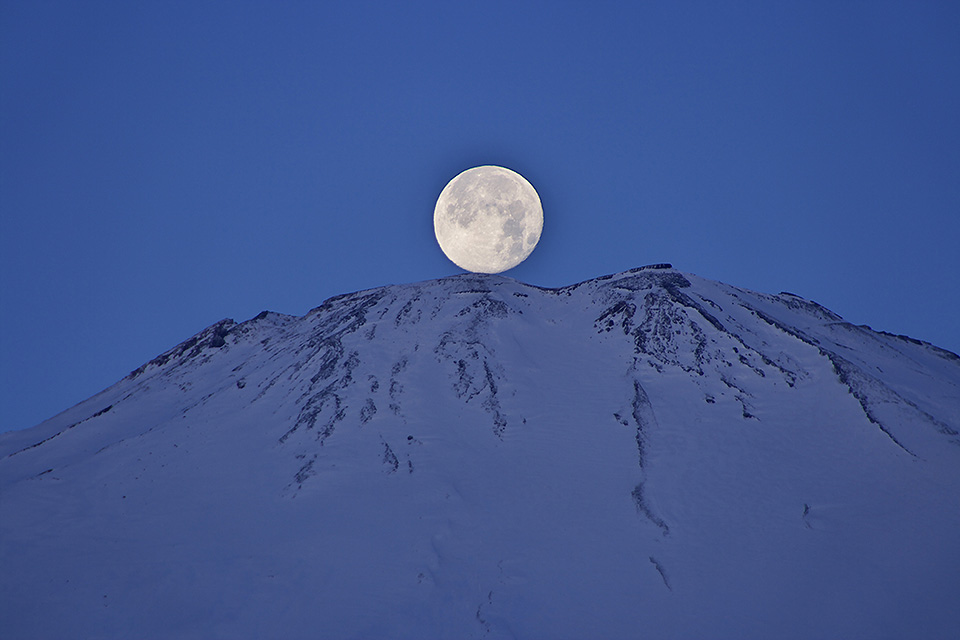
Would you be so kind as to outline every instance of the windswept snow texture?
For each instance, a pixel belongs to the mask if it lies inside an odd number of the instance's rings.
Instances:
[[[960,628],[960,358],[928,344],[855,326],[812,302],[790,294],[758,294],[655,265],[551,291],[498,276],[466,275],[339,296],[299,318],[266,312],[244,323],[224,320],[144,366],[104,392],[32,429],[0,435],[0,635],[4,638],[644,638],[948,638]]]

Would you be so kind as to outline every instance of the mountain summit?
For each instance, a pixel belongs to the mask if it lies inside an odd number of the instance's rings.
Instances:
[[[301,318],[266,312],[240,324],[225,319],[146,364],[110,388],[32,429],[0,435],[0,636],[7,638],[65,637],[290,638],[947,638],[960,629],[960,434],[960,357],[926,343],[853,325],[815,303],[792,294],[760,294],[654,265],[557,289],[536,288],[502,276],[466,274],[418,284],[390,286],[334,297]]]

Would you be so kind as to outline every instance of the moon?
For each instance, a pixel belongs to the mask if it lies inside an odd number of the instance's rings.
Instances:
[[[529,256],[539,241],[543,225],[543,213],[540,198],[531,184],[518,173],[500,166],[486,165],[472,168],[460,173],[447,184],[439,196],[434,213],[434,227],[437,240],[444,254],[458,266],[468,271],[487,274],[500,273],[516,266]]]

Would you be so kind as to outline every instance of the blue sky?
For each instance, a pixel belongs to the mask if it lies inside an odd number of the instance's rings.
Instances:
[[[683,271],[764,292],[790,291],[821,303],[850,320],[960,351],[960,54],[960,5],[953,2],[445,2],[4,2],[0,15],[0,431],[31,426],[98,392],[153,357],[226,316],[242,322],[265,309],[300,315],[330,296],[385,284],[415,282],[459,273],[438,248],[432,232],[432,206],[447,180],[470,166],[496,163],[520,172],[538,189],[546,218],[540,244],[528,260],[505,275],[539,286],[558,286],[650,263],[670,262]]]

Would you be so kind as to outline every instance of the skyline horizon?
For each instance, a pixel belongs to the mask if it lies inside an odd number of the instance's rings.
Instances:
[[[263,309],[255,314],[241,319],[223,316],[150,357],[100,390],[34,424],[22,428],[0,429],[0,434],[32,428],[53,419],[95,396],[107,391],[152,362],[173,351],[216,326],[226,321],[242,324],[256,319],[268,313],[281,315],[299,319],[311,314],[331,302],[356,294],[397,287],[418,286],[455,278],[489,278],[510,280],[519,284],[542,290],[555,291],[572,288],[624,274],[650,270],[672,270],[685,275],[693,275],[708,281],[722,284],[745,290],[752,294],[762,294],[774,296],[787,295],[803,299],[839,316],[845,322],[874,332],[929,345],[941,351],[945,351],[960,359],[960,352],[914,336],[878,328],[868,323],[853,322],[841,314],[812,298],[790,291],[757,291],[714,279],[681,269],[669,262],[645,264],[557,286],[542,286],[526,282],[510,275],[511,269],[504,272],[491,274],[462,270],[458,273],[411,282],[382,284],[351,291],[346,291],[328,296],[302,313],[292,314],[276,309]]]

